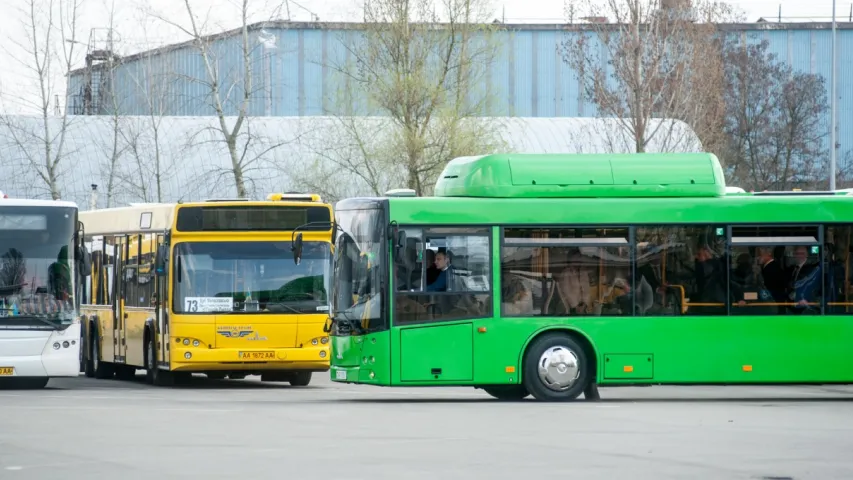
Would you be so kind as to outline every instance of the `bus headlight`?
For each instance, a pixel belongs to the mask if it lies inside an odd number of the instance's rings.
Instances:
[[[329,338],[327,337],[322,337],[320,341],[323,344],[327,344],[329,340]]]
[[[196,347],[198,347],[200,344],[199,340],[194,340],[193,342],[193,346]]]
[[[61,346],[59,342],[55,342],[53,345],[54,350],[59,350]]]
[[[64,348],[68,348],[70,345],[69,340],[68,342],[67,340],[63,342],[62,345]]]
[[[318,340],[317,338],[313,338],[311,341],[312,345],[316,345],[318,344]]]
[[[191,360],[192,354],[190,352],[186,352],[184,355],[185,359],[189,360],[190,358]]]
[[[320,358],[325,358],[326,356],[326,352],[325,350],[321,350],[319,353]]]

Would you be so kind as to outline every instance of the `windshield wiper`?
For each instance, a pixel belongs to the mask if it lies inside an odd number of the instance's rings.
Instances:
[[[289,305],[288,306],[286,302],[266,302],[267,306],[271,305],[275,305],[283,307],[287,309],[293,313],[299,314],[306,313],[296,309]]]

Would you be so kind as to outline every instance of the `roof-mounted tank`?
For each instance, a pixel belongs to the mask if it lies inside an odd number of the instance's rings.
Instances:
[[[435,196],[452,197],[524,198],[547,197],[711,197],[724,196],[726,187],[722,169],[716,155],[709,153],[659,153],[653,154],[500,154],[457,158],[448,163],[438,179],[435,189]]]

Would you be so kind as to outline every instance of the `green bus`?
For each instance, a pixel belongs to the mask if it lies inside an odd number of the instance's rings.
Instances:
[[[473,386],[499,399],[569,400],[594,396],[598,386],[653,384],[810,384],[853,383],[853,297],[850,253],[853,249],[853,196],[828,192],[727,193],[722,168],[714,154],[503,154],[453,159],[440,175],[433,197],[415,197],[412,191],[394,191],[381,198],[349,198],[335,205],[336,241],[330,318],[325,326],[331,337],[331,379],[336,382],[389,386]]]

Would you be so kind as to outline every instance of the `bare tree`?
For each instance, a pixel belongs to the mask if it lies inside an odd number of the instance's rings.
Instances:
[[[432,191],[437,175],[448,161],[457,156],[488,153],[502,148],[497,121],[486,118],[492,98],[484,75],[493,65],[497,49],[493,26],[486,22],[489,11],[486,0],[364,0],[364,28],[357,32],[359,40],[341,39],[351,62],[328,65],[346,83],[335,99],[337,128],[331,129],[318,147],[313,149],[325,169],[341,171],[351,185],[355,178],[362,189],[376,195],[389,186],[400,182],[422,195]],[[364,112],[354,108],[353,98],[366,98]],[[369,122],[362,121],[356,115],[375,115]],[[322,148],[331,144],[336,148]]]
[[[63,160],[70,152],[66,152],[66,139],[70,126],[70,121],[67,107],[57,115],[53,112],[61,89],[57,85],[71,69],[76,59],[76,49],[78,42],[78,17],[82,10],[83,0],[21,0],[20,11],[24,19],[24,34],[21,41],[12,37],[8,39],[13,48],[8,49],[10,56],[27,69],[31,74],[35,88],[32,96],[18,99],[18,103],[27,108],[37,111],[41,121],[40,127],[34,127],[31,122],[10,116],[0,116],[0,126],[4,127],[6,141],[16,146],[28,169],[35,172],[52,199],[61,199],[61,179],[66,169],[73,167]]]
[[[825,177],[826,151],[823,141],[827,133],[822,124],[828,109],[825,79],[819,75],[794,71],[768,50],[769,42],[763,41],[756,44],[729,43],[726,54],[727,108],[725,131],[730,141],[727,153],[727,173],[731,180],[744,188],[759,190],[787,190],[794,187],[817,188]]]
[[[248,196],[247,171],[264,159],[265,155],[253,155],[250,146],[254,139],[251,134],[245,134],[248,129],[250,103],[255,90],[253,75],[253,51],[258,46],[253,44],[249,25],[250,11],[250,0],[239,0],[240,66],[233,71],[222,71],[222,65],[226,63],[218,57],[220,36],[209,35],[205,33],[206,21],[197,16],[189,0],[184,0],[183,4],[188,18],[188,27],[161,15],[153,14],[158,19],[178,29],[192,39],[193,45],[199,54],[205,70],[206,78],[190,78],[189,80],[203,85],[208,89],[210,102],[217,120],[216,132],[227,147],[231,165],[228,173],[232,178],[239,197],[244,198]],[[236,105],[237,116],[227,115],[230,103]],[[269,146],[264,153],[285,144],[281,142]],[[224,83],[222,79],[231,79],[231,83]],[[280,7],[273,10],[278,13]]]
[[[106,193],[106,208],[112,207],[116,188],[118,183],[121,160],[127,149],[126,143],[123,139],[123,105],[125,100],[117,90],[116,73],[117,69],[120,65],[115,49],[115,0],[104,0],[104,6],[109,12],[109,27],[103,31],[103,38],[93,36],[90,40],[96,42],[95,48],[107,54],[106,62],[102,64],[101,88],[104,104],[101,110],[110,117],[110,138],[101,140],[101,147],[104,151],[105,157],[101,170],[107,184]]]
[[[723,141],[719,135],[724,117],[722,54],[714,22],[736,14],[730,7],[720,2],[703,0],[691,2],[691,8],[680,7],[661,9],[659,0],[574,0],[568,7],[573,18],[583,11],[596,22],[577,27],[562,45],[564,61],[573,66],[581,81],[583,95],[592,101],[601,116],[619,119],[622,126],[634,139],[636,152],[644,152],[652,137],[673,135],[673,122],[651,122],[656,118],[680,120],[691,126],[709,150]],[[678,141],[673,141],[673,149],[677,149]]]

